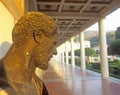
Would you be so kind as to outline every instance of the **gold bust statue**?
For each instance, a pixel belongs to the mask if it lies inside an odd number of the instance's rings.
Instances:
[[[41,79],[36,76],[35,71],[36,67],[38,67],[45,70],[48,66],[48,62],[56,49],[57,35],[56,26],[54,20],[49,16],[40,12],[29,12],[23,16],[18,20],[13,29],[12,34],[13,43],[12,44],[6,55],[0,60],[0,95],[49,95],[45,86]]]

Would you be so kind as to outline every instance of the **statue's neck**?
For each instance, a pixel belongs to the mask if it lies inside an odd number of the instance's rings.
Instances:
[[[34,62],[34,58],[32,58],[29,54],[29,52],[22,52],[21,54],[20,50],[21,51],[20,49],[18,52],[14,51],[16,52],[12,52],[12,49],[10,52],[8,51],[7,55],[3,58],[4,66],[6,73],[6,78],[7,76],[8,80],[13,81],[17,83],[24,83],[31,82],[32,76],[34,74],[35,70]]]

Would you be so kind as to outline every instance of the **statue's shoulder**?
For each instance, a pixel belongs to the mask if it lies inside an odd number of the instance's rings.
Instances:
[[[33,82],[34,80],[35,85],[39,87],[40,88],[42,88],[43,82],[38,76],[34,74],[32,78]]]
[[[39,95],[49,95],[49,94],[43,81],[36,75],[34,75],[33,78],[36,84],[36,87],[39,89],[39,93],[42,93]]]
[[[37,95],[42,95],[43,83],[39,77],[34,74],[32,78],[33,83],[34,83],[36,88],[37,88],[39,94]]]
[[[0,88],[0,95],[9,95],[4,89]]]

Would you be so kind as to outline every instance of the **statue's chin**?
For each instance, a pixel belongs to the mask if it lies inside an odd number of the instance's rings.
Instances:
[[[36,67],[40,68],[41,69],[46,70],[48,67],[48,62],[50,62],[46,59],[43,60],[42,58],[42,60],[38,58],[36,61]]]
[[[40,67],[40,69],[45,70],[47,70],[48,67]]]
[[[43,70],[46,70],[48,68],[48,64],[43,64],[41,65],[40,65],[37,67]]]

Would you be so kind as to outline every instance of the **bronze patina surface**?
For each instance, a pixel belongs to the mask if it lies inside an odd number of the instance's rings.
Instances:
[[[35,71],[36,67],[38,67],[44,70],[47,69],[48,65],[48,61],[49,61],[53,54],[56,50],[55,47],[56,49],[57,36],[56,25],[53,19],[49,16],[40,12],[29,12],[23,16],[18,20],[13,29],[12,34],[13,43],[12,44],[6,55],[0,60],[0,95],[49,95],[44,84],[42,80],[36,76]]]

